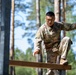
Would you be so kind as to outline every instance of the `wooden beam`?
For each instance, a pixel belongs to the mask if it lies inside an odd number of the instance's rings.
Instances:
[[[71,70],[71,65],[64,65],[56,64],[46,63],[34,62],[21,61],[14,60],[10,60],[9,65],[12,66],[20,66],[27,67],[40,68],[48,68],[58,70]]]

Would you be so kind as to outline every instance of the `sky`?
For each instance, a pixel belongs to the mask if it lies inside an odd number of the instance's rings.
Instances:
[[[28,41],[27,43],[27,38],[22,38],[22,36],[24,32],[25,31],[20,28],[22,27],[19,27],[15,29],[15,48],[19,48],[21,50],[25,52],[25,51],[29,46]]]
[[[22,36],[25,32],[26,31],[21,28],[23,27],[19,27],[15,28],[15,48],[17,48],[25,52],[25,50],[29,47],[31,46],[28,44],[27,37],[25,37],[23,38]],[[16,16],[17,20],[19,19],[20,21],[26,23],[27,26],[28,24],[28,22],[26,20],[26,14],[24,14],[21,12],[17,13],[22,16],[20,17],[21,16]]]

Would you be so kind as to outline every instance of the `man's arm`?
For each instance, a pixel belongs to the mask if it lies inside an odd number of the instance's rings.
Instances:
[[[33,56],[35,56],[35,55],[40,53],[40,50],[36,50],[33,52]]]
[[[60,23],[61,25],[61,30],[65,30],[68,31],[76,29],[76,23],[70,24],[72,23]]]
[[[34,50],[33,54],[35,57],[35,55],[40,53],[41,51],[41,46],[43,34],[41,29],[39,29],[36,34],[34,42]]]

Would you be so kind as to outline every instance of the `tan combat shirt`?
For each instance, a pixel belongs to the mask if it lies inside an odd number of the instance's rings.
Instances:
[[[76,24],[60,23],[56,22],[54,22],[54,25],[50,27],[46,24],[46,23],[41,26],[38,30],[35,37],[35,41],[34,44],[35,50],[41,50],[41,43],[43,40],[45,45],[46,51],[50,50],[55,51],[53,50],[58,50],[60,41],[61,30],[63,30],[67,31],[76,29]]]

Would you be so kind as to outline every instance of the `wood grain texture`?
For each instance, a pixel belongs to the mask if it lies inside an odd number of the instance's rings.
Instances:
[[[56,70],[71,70],[71,65],[66,65],[54,64],[48,63],[44,63],[40,62],[42,63],[38,62],[33,62],[23,61],[11,60],[10,59],[9,65],[12,66],[19,66],[26,67],[39,68],[48,68]]]

